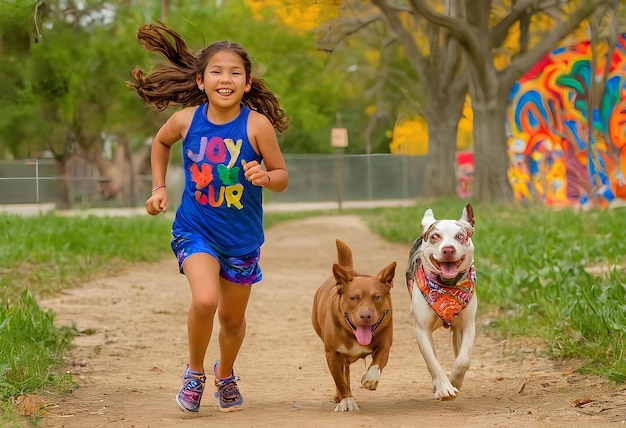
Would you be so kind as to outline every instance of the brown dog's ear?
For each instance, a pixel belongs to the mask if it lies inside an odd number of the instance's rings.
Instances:
[[[354,276],[351,271],[338,264],[333,264],[333,274],[336,281],[337,290],[341,294],[343,291],[343,287],[354,279]]]
[[[382,283],[386,285],[390,288],[393,287],[393,280],[395,275],[395,271],[397,264],[395,261],[385,267],[380,271],[376,274],[375,278],[379,280]]]
[[[336,238],[336,243],[338,254],[338,264],[345,267],[349,268],[353,268],[353,258],[351,250],[347,244],[340,240]]]

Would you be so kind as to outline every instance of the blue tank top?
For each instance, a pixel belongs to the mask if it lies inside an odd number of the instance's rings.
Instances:
[[[172,234],[176,237],[200,237],[206,241],[221,255],[239,257],[247,255],[258,249],[264,243],[262,196],[262,188],[247,181],[244,175],[242,160],[248,162],[255,160],[261,163],[262,157],[255,152],[248,138],[247,128],[250,109],[242,104],[239,116],[229,123],[217,125],[210,122],[207,117],[207,102],[196,109],[188,131],[182,143],[185,185],[172,227]]]

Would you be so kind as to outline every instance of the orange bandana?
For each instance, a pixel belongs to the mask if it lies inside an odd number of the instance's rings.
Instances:
[[[469,304],[474,294],[476,276],[473,263],[460,281],[453,285],[448,286],[439,282],[436,275],[426,273],[421,263],[415,274],[415,282],[429,304],[441,320],[446,328],[450,327],[452,319],[463,309]]]

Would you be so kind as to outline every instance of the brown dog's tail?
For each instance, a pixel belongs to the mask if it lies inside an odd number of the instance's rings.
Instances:
[[[347,244],[340,240],[336,238],[336,243],[338,254],[338,265],[339,265],[345,268],[349,268],[353,269],[353,258],[351,250]]]

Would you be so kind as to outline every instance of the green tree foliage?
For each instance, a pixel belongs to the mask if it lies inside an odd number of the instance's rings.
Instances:
[[[291,120],[290,129],[279,138],[284,153],[317,153],[330,151],[330,129],[334,123],[337,107],[343,95],[342,87],[337,86],[337,73],[325,69],[326,55],[316,50],[314,36],[309,33],[299,33],[284,24],[268,10],[263,19],[256,19],[241,0],[225,2],[219,7],[207,5],[201,8],[189,6],[170,9],[166,24],[180,33],[192,48],[201,49],[213,41],[227,39],[240,43],[248,50],[253,61],[253,71],[265,79],[268,86],[279,98],[281,105]]]
[[[62,165],[71,155],[79,155],[97,166],[102,163],[102,146],[104,137],[114,135],[120,140],[128,141],[135,150],[144,146],[171,112],[154,113],[124,83],[131,79],[131,71],[138,65],[148,72],[160,58],[144,51],[135,38],[137,27],[149,21],[156,21],[166,16],[165,23],[182,34],[192,49],[202,49],[212,41],[226,39],[238,41],[248,49],[256,66],[255,72],[263,76],[292,120],[290,128],[280,139],[285,153],[330,152],[329,139],[342,89],[336,85],[336,74],[325,69],[325,55],[316,50],[313,35],[298,33],[270,15],[260,20],[253,17],[242,0],[199,4],[170,0],[166,14],[156,2],[129,0],[115,4],[101,0],[73,1],[46,0],[40,37],[32,24],[35,13],[35,2],[19,2],[19,6],[8,0],[0,0],[0,14],[3,20],[20,29],[2,25],[0,50],[8,60],[0,64],[1,87],[0,120],[0,157],[39,157],[47,150],[54,154],[61,176],[65,173]],[[11,39],[20,35],[20,44]]]

